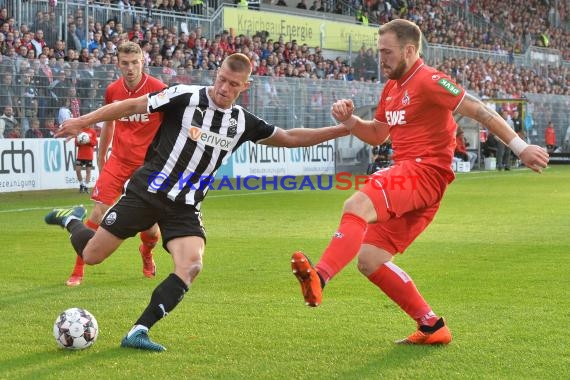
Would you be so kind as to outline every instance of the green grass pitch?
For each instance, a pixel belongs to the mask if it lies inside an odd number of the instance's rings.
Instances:
[[[570,166],[553,166],[540,175],[525,170],[460,174],[450,187],[434,222],[396,263],[406,270],[436,312],[446,317],[455,339],[448,347],[395,346],[392,341],[413,332],[414,323],[351,265],[328,284],[320,308],[305,307],[296,281],[290,272],[290,253],[300,248],[316,261],[336,228],[343,202],[352,191],[211,191],[203,206],[208,239],[203,271],[177,308],[151,330],[151,337],[169,350],[159,354],[119,348],[119,342],[146,305],[155,286],[173,270],[170,257],[162,248],[156,249],[157,279],[143,278],[137,237],[129,240],[103,264],[87,268],[84,284],[74,289],[63,286],[75,259],[65,230],[44,224],[43,217],[53,207],[84,203],[90,210],[91,204],[86,195],[72,190],[0,194],[0,379],[81,378],[106,379],[557,379],[570,378]],[[52,336],[52,325],[59,312],[73,306],[86,308],[96,316],[101,330],[96,344],[87,350],[75,352],[59,349]]]

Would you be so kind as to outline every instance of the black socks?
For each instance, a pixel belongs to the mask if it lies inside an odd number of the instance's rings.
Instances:
[[[159,320],[166,316],[169,312],[173,310],[182,299],[188,290],[188,286],[175,274],[171,273],[163,282],[156,287],[152,294],[151,299],[149,304],[135,324],[136,325],[142,325],[148,327],[149,329]]]
[[[66,228],[71,235],[70,237],[71,243],[77,254],[81,257],[83,257],[83,250],[87,244],[90,239],[94,236],[95,232],[86,226],[79,220],[73,218],[68,224]]]

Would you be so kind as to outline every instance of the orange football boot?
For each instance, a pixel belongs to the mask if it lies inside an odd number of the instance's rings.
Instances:
[[[298,280],[301,286],[301,288],[306,305],[312,307],[317,307],[322,301],[322,289],[320,277],[307,256],[298,250],[292,255],[291,262],[291,266],[293,273]]]
[[[452,341],[452,336],[450,331],[445,323],[444,319],[440,318],[434,326],[428,326],[420,325],[416,331],[406,338],[396,341],[395,344],[405,344],[428,345],[441,345],[448,344]]]

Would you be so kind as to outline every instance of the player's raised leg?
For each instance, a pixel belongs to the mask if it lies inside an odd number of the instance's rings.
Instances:
[[[319,305],[322,300],[322,289],[326,283],[352,261],[357,254],[368,225],[367,221],[375,218],[374,208],[367,196],[361,193],[355,193],[346,201],[340,223],[331,240],[317,264],[313,267],[308,259],[303,253],[297,252],[292,255],[291,263],[293,272],[300,283],[306,305],[314,307]]]

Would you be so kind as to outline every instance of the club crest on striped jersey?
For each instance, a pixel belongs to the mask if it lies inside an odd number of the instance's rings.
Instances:
[[[228,136],[233,137],[237,134],[237,129],[238,123],[236,119],[232,118],[230,118],[229,123],[228,132]]]
[[[234,139],[211,131],[206,131],[192,125],[189,130],[189,137],[193,140],[199,143],[216,148],[223,150],[229,151],[233,148],[234,144]]]

